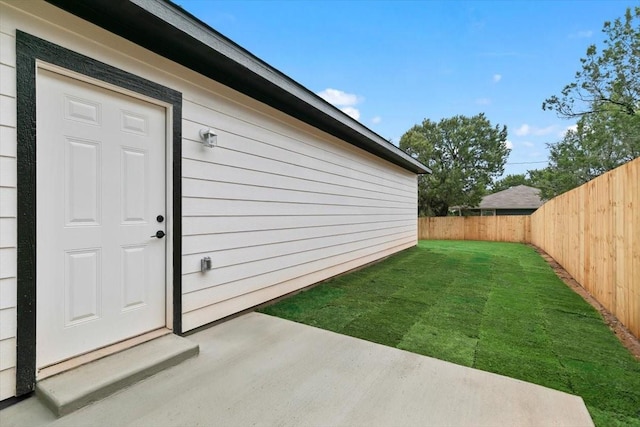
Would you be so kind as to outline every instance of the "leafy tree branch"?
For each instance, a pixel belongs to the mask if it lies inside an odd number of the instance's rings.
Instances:
[[[438,216],[447,216],[450,207],[456,205],[477,206],[485,192],[486,187],[497,177],[503,173],[509,150],[506,146],[507,131],[506,126],[492,126],[483,113],[470,117],[460,115],[435,122],[425,118],[421,125],[415,125],[403,135],[400,141],[400,148],[432,169],[433,174],[420,176],[418,182],[419,215]]]

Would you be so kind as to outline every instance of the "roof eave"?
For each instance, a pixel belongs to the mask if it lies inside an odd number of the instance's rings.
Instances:
[[[90,1],[64,0],[45,0],[54,5],[158,54],[249,96],[364,150],[417,174],[431,173],[430,169],[360,123],[339,110],[315,94],[236,44],[178,6],[165,0],[94,0]]]

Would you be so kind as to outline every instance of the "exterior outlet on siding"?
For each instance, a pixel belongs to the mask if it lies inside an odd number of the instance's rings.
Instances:
[[[417,175],[431,171],[376,134],[169,2],[157,0],[124,2],[51,0],[22,2],[0,2],[0,400],[32,391],[40,369],[61,359],[158,327],[166,327],[180,334],[416,245],[417,239]],[[36,254],[60,275],[63,293],[74,297],[50,303],[35,296],[48,291],[49,284],[36,274]],[[119,148],[107,144],[104,123],[121,132]],[[156,305],[152,321],[146,314],[130,322],[135,306]],[[211,129],[218,135],[216,147],[203,146],[200,130]],[[45,142],[53,147],[50,157],[35,163],[36,146]],[[141,280],[159,292],[153,303],[134,284]],[[36,191],[35,180],[48,184],[59,197],[54,200]],[[161,273],[150,275],[145,264],[152,247]],[[88,348],[76,346],[82,334],[98,337]],[[115,335],[99,324],[108,321],[110,325],[122,323]],[[201,271],[201,259],[211,257],[211,270]],[[51,323],[54,331],[42,337],[43,322]],[[60,114],[60,120],[44,121],[48,112]],[[73,324],[77,335],[58,332]],[[117,287],[121,293],[109,297],[107,287]],[[31,124],[48,131],[34,134]],[[58,351],[62,348],[78,347],[69,354]],[[110,319],[110,312],[123,316],[121,320]],[[103,178],[117,176],[117,185]],[[65,105],[59,112],[50,105]],[[152,31],[155,40],[145,38]]]

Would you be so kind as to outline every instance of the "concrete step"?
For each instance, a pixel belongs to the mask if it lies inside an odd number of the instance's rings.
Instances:
[[[40,381],[36,385],[36,394],[43,403],[47,406],[59,417],[66,415],[93,402],[104,398],[130,385],[155,374],[169,367],[175,366],[185,360],[195,356],[199,353],[199,346],[191,341],[173,334],[169,334],[68,371]]]

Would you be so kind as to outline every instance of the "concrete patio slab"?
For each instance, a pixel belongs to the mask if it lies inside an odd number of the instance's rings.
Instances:
[[[127,426],[258,425],[299,426],[303,425],[436,426],[593,426],[592,421],[581,398],[528,383],[430,358],[256,313],[251,313],[187,337],[200,345],[200,355],[64,417],[58,419],[33,397],[0,411],[0,423],[3,427],[18,426]]]

